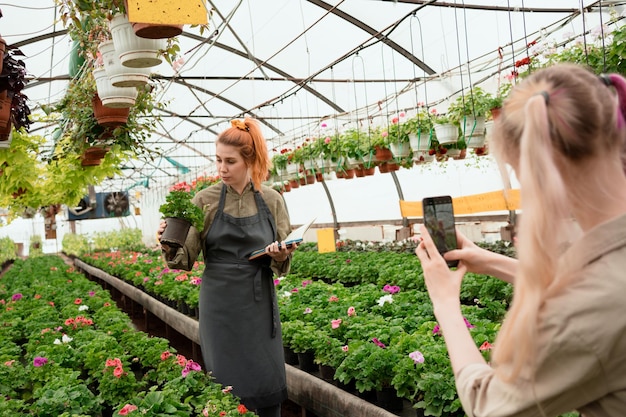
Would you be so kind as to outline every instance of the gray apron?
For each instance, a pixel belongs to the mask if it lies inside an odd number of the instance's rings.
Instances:
[[[246,259],[252,251],[262,248],[277,238],[274,218],[259,192],[253,190],[258,210],[256,215],[238,219],[223,212],[227,186],[223,184],[218,208],[206,238],[204,251],[205,269],[200,291],[199,306],[199,323],[201,347],[204,363],[218,383],[233,387],[233,393],[242,399],[242,403],[252,410],[282,403],[287,397],[286,379],[280,320],[269,257],[262,257],[262,261],[250,261]]]

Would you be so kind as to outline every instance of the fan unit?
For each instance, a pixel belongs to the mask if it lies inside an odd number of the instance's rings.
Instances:
[[[128,192],[124,191],[117,192],[97,193],[91,196],[85,196],[76,207],[68,208],[68,220],[81,220],[105,218],[126,216],[130,215],[130,205]]]
[[[125,216],[129,214],[129,198],[128,193],[124,192],[112,192],[104,195],[104,209],[106,214],[110,217],[116,217]]]

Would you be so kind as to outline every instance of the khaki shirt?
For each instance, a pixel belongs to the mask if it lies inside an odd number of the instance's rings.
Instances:
[[[565,251],[558,263],[556,288],[545,302],[540,314],[535,361],[526,368],[520,381],[506,383],[499,379],[489,365],[479,364],[468,365],[458,373],[456,380],[459,396],[468,417],[529,416],[556,416],[576,409],[586,417],[626,417],[626,214],[600,225],[589,231]]]
[[[205,214],[204,229],[200,234],[193,226],[191,227],[184,246],[178,249],[174,256],[164,255],[169,268],[191,270],[198,256],[204,245],[204,241],[217,211],[219,204],[220,195],[223,184],[220,182],[197,193],[192,200],[193,203],[202,208]],[[237,218],[252,216],[258,213],[251,182],[240,195],[229,186],[227,188],[224,206],[224,213]],[[278,192],[262,184],[262,196],[274,218],[278,236],[278,241],[282,241],[291,231],[291,224],[283,198]],[[270,267],[279,276],[287,274],[290,268],[291,256],[284,262],[272,261]]]

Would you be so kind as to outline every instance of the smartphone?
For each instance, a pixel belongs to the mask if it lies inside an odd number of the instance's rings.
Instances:
[[[451,196],[437,196],[435,197],[427,197],[422,200],[424,224],[435,244],[440,254],[444,254],[446,252],[457,248],[457,239],[456,235],[454,214]],[[458,267],[458,260],[456,261],[446,261],[449,267]]]

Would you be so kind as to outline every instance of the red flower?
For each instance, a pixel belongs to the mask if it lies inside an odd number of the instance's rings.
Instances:
[[[237,409],[240,414],[244,414],[248,411],[244,404],[239,404],[237,408]]]
[[[524,65],[530,65],[531,61],[530,57],[525,57],[515,62],[515,67],[518,68]]]

